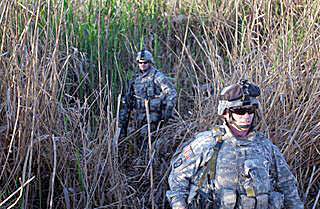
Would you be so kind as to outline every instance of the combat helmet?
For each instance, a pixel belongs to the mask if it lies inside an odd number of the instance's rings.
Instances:
[[[258,107],[258,100],[255,98],[260,95],[260,91],[259,87],[254,85],[250,83],[246,80],[241,79],[238,83],[223,88],[219,96],[218,113],[218,115],[222,116],[225,112],[226,110],[230,108],[234,108],[243,106],[252,105]]]
[[[138,63],[141,59],[142,60],[149,62],[153,64],[154,63],[153,61],[153,57],[151,52],[145,49],[144,49],[140,51],[139,51],[137,55],[136,60]]]

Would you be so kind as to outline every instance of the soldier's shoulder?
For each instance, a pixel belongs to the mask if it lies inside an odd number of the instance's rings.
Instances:
[[[256,131],[256,138],[260,140],[260,141],[264,141],[268,143],[272,142],[271,141],[266,135],[265,133],[258,131]]]
[[[196,134],[194,138],[190,144],[191,146],[196,147],[207,145],[209,145],[205,147],[211,148],[210,147],[215,145],[216,143],[216,137],[221,136],[225,134],[224,129],[221,127],[215,127],[209,130],[200,132]]]
[[[166,76],[166,74],[158,69],[153,67],[152,70],[155,77],[155,78],[159,79],[167,77]]]
[[[258,131],[256,131],[256,137],[258,141],[259,139],[259,142],[270,148],[272,147],[276,147],[276,145],[274,145],[270,138],[267,137],[266,134]]]

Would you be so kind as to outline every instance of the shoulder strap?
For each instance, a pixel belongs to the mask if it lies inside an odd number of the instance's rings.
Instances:
[[[202,186],[206,177],[207,177],[208,183],[210,183],[211,179],[213,179],[215,178],[216,170],[216,162],[218,154],[223,143],[222,136],[223,138],[223,135],[219,135],[215,137],[216,141],[213,152],[210,159],[209,160],[206,164],[205,167],[205,169],[200,179],[199,183],[199,187],[203,187]]]

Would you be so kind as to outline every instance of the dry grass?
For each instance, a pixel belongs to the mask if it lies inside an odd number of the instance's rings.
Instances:
[[[0,102],[0,208],[165,208],[169,208],[165,195],[170,158],[178,146],[188,140],[197,132],[208,129],[216,122],[217,94],[223,86],[235,82],[240,78],[247,78],[261,87],[261,121],[257,126],[280,147],[299,183],[299,188],[306,208],[319,209],[320,185],[320,112],[319,108],[320,88],[319,58],[320,48],[319,15],[320,5],[318,1],[207,1],[153,1],[142,9],[143,1],[98,1],[96,5],[91,5],[89,1],[68,1],[64,4],[47,1],[21,1],[1,0],[0,5],[0,67],[1,71],[0,82],[1,93]],[[157,66],[174,78],[179,93],[174,119],[155,134],[157,138],[148,153],[141,153],[134,133],[123,140],[118,138],[117,119],[118,95],[126,80],[132,73],[134,53],[141,43],[154,51]],[[210,88],[206,88],[204,84],[209,84]]]

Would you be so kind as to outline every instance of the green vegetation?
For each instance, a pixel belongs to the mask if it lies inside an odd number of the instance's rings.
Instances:
[[[301,194],[307,208],[319,208],[320,188],[320,127],[319,123],[320,61],[319,1],[239,1],[215,0],[209,1],[187,0],[176,1],[170,0],[69,0],[59,1],[1,0],[0,5],[0,93],[0,208],[164,208],[168,208],[165,194],[169,160],[177,146],[197,131],[209,128],[211,124],[216,122],[216,95],[225,84],[229,84],[241,78],[247,78],[262,87],[260,122],[258,126],[281,148],[298,180]],[[158,133],[158,139],[153,145],[152,166],[133,166],[142,156],[136,151],[134,134],[124,139],[117,139],[117,111],[120,93],[136,70],[134,60],[136,52],[142,48],[149,48],[154,54],[156,66],[169,75],[175,82],[179,93],[174,120]],[[213,94],[209,99],[203,89],[204,84],[210,84]],[[153,178],[148,177],[153,172]]]

